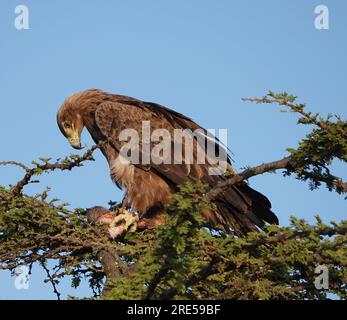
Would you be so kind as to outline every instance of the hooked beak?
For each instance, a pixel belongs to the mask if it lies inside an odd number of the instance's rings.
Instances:
[[[70,138],[69,136],[68,140],[70,144],[74,149],[78,149],[79,150],[84,148],[81,145],[80,138],[78,134],[74,132],[74,133]]]
[[[72,147],[79,150],[82,149],[83,149],[83,146],[82,148],[81,143],[79,139],[68,139],[69,142]]]

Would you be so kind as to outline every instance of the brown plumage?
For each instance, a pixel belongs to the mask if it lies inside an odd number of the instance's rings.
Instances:
[[[194,150],[192,163],[172,164],[159,163],[152,158],[149,163],[144,164],[142,160],[146,156],[143,144],[140,153],[140,164],[123,161],[119,154],[122,147],[126,142],[120,141],[119,136],[122,131],[130,128],[137,131],[141,140],[143,121],[150,121],[150,130],[165,129],[171,134],[171,148],[177,140],[174,134],[174,129],[189,129],[193,131],[199,129],[206,133],[204,129],[187,117],[168,108],[154,103],[144,102],[130,97],[108,93],[94,89],[77,93],[65,100],[57,115],[58,124],[61,131],[73,147],[80,148],[80,135],[85,126],[95,142],[101,146],[101,150],[109,163],[111,179],[125,191],[123,205],[137,211],[143,218],[159,220],[158,215],[161,211],[162,206],[168,202],[169,196],[177,190],[177,185],[189,181],[206,183],[211,188],[227,178],[223,174],[217,175],[209,175],[209,169],[213,166],[207,160],[205,164],[198,164],[198,152],[196,147],[199,143],[198,139],[193,139]],[[272,223],[278,223],[277,217],[271,210],[271,204],[267,198],[244,183],[231,187],[219,196],[215,201],[217,209],[213,212],[206,212],[202,213],[212,225],[221,224],[228,230],[240,235],[263,227],[265,222]],[[219,144],[219,140],[211,142],[220,153],[227,151]],[[231,174],[235,173],[228,158],[227,169]],[[152,151],[156,144],[150,141],[148,150]],[[162,153],[158,153],[158,157],[162,158]],[[207,154],[202,155],[207,159]]]

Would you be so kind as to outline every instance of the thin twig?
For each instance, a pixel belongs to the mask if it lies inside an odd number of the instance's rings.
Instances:
[[[48,268],[46,267],[45,262],[46,261],[40,260],[40,263],[43,268],[46,272],[48,278],[47,282],[48,280],[52,285],[55,295],[56,293],[57,299],[57,300],[61,300],[60,298],[61,294],[60,293],[57,289],[56,283],[54,278],[52,277]]]

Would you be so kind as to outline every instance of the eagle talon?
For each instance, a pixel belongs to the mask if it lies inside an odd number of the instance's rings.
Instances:
[[[106,225],[108,231],[111,238],[114,239],[123,234],[127,231],[131,232],[135,232],[138,227],[139,216],[137,212],[129,212],[123,208],[118,209],[116,212],[108,210],[102,207],[97,206],[87,210],[86,215],[89,222],[93,224]]]
[[[135,232],[137,229],[137,223],[139,219],[137,212],[129,212],[125,209],[121,207],[118,211],[118,213],[113,219],[109,225],[108,231],[109,231],[111,237],[114,239],[119,236],[123,234],[127,231],[131,232]]]

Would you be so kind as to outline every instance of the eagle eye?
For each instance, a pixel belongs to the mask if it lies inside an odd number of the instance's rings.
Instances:
[[[70,124],[66,123],[64,125],[65,129],[71,129],[72,128]]]

